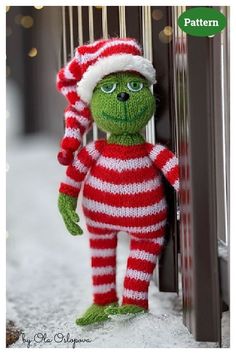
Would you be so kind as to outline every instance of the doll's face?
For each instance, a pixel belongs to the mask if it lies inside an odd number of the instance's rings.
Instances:
[[[99,128],[107,132],[116,134],[129,133],[135,133],[140,131],[148,122],[155,110],[155,100],[150,90],[147,80],[140,76],[140,75],[128,72],[118,72],[107,76],[98,83],[94,90],[90,106],[93,118]]]

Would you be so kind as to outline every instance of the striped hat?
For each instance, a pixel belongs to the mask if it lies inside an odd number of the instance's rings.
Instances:
[[[74,152],[80,147],[83,135],[91,125],[92,120],[89,105],[92,97],[93,91],[99,81],[108,74],[121,71],[131,71],[139,73],[147,79],[150,85],[156,82],[155,77],[156,75],[155,70],[151,62],[142,56],[142,51],[140,46],[135,39],[129,38],[112,38],[108,39],[100,39],[91,44],[83,45],[75,49],[75,55],[67,65],[58,72],[57,79],[57,89],[69,100],[69,105],[65,111],[65,133],[61,143],[61,150],[58,155],[58,159],[61,164],[67,165],[72,161]]]

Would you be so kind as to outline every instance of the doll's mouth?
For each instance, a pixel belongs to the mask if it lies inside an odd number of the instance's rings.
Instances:
[[[132,122],[138,119],[143,115],[147,108],[146,105],[143,109],[134,116],[131,117],[133,118],[128,117],[126,112],[125,110],[124,118],[119,118],[115,116],[113,116],[103,111],[102,112],[102,117],[106,118],[104,119],[112,120],[116,122]]]

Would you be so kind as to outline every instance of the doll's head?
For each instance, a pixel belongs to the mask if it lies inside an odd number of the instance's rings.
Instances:
[[[127,133],[131,134],[139,132],[146,125],[153,114],[155,109],[155,101],[150,89],[150,84],[145,78],[138,74],[126,71],[128,72],[123,72],[113,73],[103,78],[96,86],[93,92],[90,107],[93,119],[101,130],[114,134],[122,134]]]
[[[102,130],[115,134],[121,134],[126,133],[130,134],[139,132],[145,126],[152,115],[155,108],[154,99],[150,90],[150,86],[156,82],[155,77],[156,75],[154,67],[150,61],[142,56],[142,49],[135,39],[129,38],[111,38],[107,39],[101,39],[89,44],[83,45],[75,49],[75,55],[67,65],[58,72],[57,79],[57,89],[69,100],[69,105],[65,111],[65,133],[61,143],[61,150],[58,155],[58,159],[61,164],[67,165],[73,161],[73,153],[80,148],[83,135],[90,127],[93,119]]]

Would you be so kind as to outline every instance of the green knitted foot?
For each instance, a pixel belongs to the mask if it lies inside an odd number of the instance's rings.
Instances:
[[[109,307],[113,308],[114,307],[118,306],[118,304],[116,303],[111,303],[113,304],[105,305],[100,305],[92,304],[87,310],[81,318],[76,319],[76,324],[80,326],[86,326],[92,324],[101,322],[105,321],[109,319],[108,314],[105,313],[105,310]]]
[[[147,312],[148,311],[144,308],[136,305],[130,305],[126,304],[128,305],[122,305],[118,307],[112,307],[110,306],[105,310],[106,314],[111,315],[127,315],[131,314],[135,315],[135,314]]]

